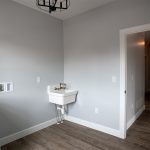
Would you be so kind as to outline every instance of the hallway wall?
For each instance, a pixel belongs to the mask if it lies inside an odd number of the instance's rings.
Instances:
[[[145,46],[146,60],[146,80],[145,85],[146,83],[145,88],[145,92],[149,93],[150,91],[150,31],[146,32],[145,33]]]
[[[131,34],[127,36],[127,122],[129,122],[144,105],[145,97],[145,45],[141,43],[145,41],[145,34],[144,32],[142,33]]]

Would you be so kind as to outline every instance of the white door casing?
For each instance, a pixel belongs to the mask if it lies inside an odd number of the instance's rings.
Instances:
[[[128,34],[132,34],[142,32],[149,31],[150,29],[150,24],[146,24],[144,25],[138,26],[125,29],[120,30],[120,137],[124,139],[126,138],[127,125],[126,118],[126,92],[128,92],[127,89],[127,36]]]

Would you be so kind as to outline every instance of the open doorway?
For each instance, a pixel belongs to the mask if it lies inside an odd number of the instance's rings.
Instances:
[[[126,113],[127,129],[129,129],[137,118],[140,116],[145,109],[145,83],[146,75],[145,71],[146,69],[145,65],[147,65],[145,57],[146,55],[145,43],[145,39],[147,34],[147,30],[146,32],[141,32],[130,34],[127,35],[127,67],[126,71],[127,73],[126,82],[127,86],[126,105]]]
[[[146,110],[150,110],[150,31],[146,31],[148,32],[145,32],[145,104]]]
[[[149,62],[146,47],[148,45],[146,39],[145,39],[150,30],[150,24],[146,24],[148,25],[139,26],[121,30],[120,33],[120,56],[121,60],[120,71],[120,120],[120,133],[122,138],[126,138],[127,129],[128,129],[141,114],[145,109],[145,104],[147,105],[149,101],[149,92],[147,92],[147,79],[149,78],[148,65]],[[145,95],[147,96],[146,99],[146,104],[145,101]],[[146,106],[146,108],[148,107],[150,106]]]

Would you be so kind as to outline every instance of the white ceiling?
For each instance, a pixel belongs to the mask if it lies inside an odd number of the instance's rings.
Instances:
[[[69,0],[71,1],[71,5],[70,5],[69,9],[61,12],[54,12],[49,15],[51,15],[57,18],[64,20],[69,18],[80,14],[95,8],[104,5],[113,1],[116,1],[114,0]],[[36,4],[36,0],[12,0],[14,1],[27,6],[37,10],[38,10],[42,11],[38,8],[37,8]]]

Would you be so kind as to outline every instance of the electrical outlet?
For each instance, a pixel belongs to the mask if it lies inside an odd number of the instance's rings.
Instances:
[[[4,83],[0,83],[0,92],[6,91],[5,90],[4,86],[5,88],[4,84],[5,85]]]
[[[0,83],[0,92],[13,92],[13,83],[11,82],[8,82],[4,83]]]
[[[99,114],[99,108],[95,107],[95,111],[94,109],[95,114]]]
[[[84,106],[83,105],[83,103],[79,98],[77,102],[80,107]]]
[[[131,80],[134,81],[134,75],[132,73],[131,78]]]

